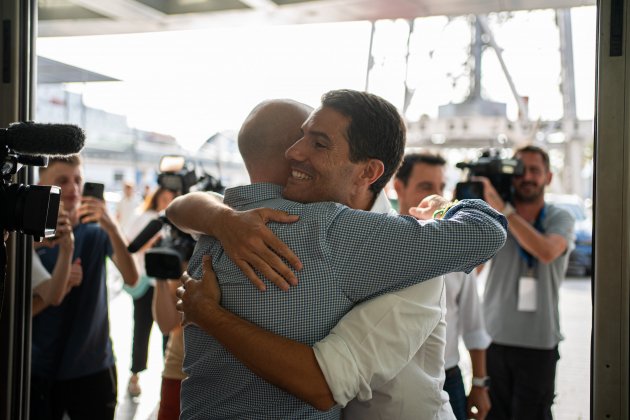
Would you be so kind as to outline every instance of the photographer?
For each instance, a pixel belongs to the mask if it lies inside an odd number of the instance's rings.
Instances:
[[[153,246],[160,238],[159,232],[141,248],[138,252],[133,255],[140,278],[137,285],[130,287],[124,286],[124,290],[133,297],[134,319],[131,374],[127,389],[129,394],[134,397],[140,396],[141,392],[138,373],[146,370],[150,335],[153,324],[152,305],[154,290],[154,279],[146,275],[144,257],[145,251]],[[155,192],[146,197],[141,213],[131,218],[127,231],[127,236],[130,240],[135,237],[146,224],[157,217],[177,195],[178,193],[160,186]]]
[[[509,220],[509,234],[505,245],[492,260],[486,286],[483,304],[487,330],[493,341],[487,351],[488,373],[491,379],[490,394],[492,407],[487,419],[552,419],[551,408],[553,402],[556,365],[559,358],[558,344],[562,337],[559,326],[558,299],[559,286],[564,277],[567,261],[573,242],[573,218],[568,212],[544,201],[544,188],[551,183],[552,176],[548,154],[540,147],[528,146],[518,150],[514,156],[523,162],[523,174],[512,177],[513,203],[505,202],[489,180],[483,177],[472,178],[483,183],[484,199]]]
[[[83,174],[80,156],[74,155],[64,158],[51,158],[47,168],[40,168],[40,183],[61,186],[61,200],[71,223],[75,240],[74,257],[80,257],[84,275],[81,285],[72,289],[60,305],[48,307],[33,319],[32,351],[31,402],[30,409],[31,419],[61,419],[65,412],[70,418],[113,419],[117,398],[117,384],[115,364],[109,332],[109,323],[105,268],[106,258],[110,257],[121,273],[125,284],[135,284],[138,277],[137,271],[117,223],[107,212],[105,202],[99,198],[81,196],[83,187]],[[46,270],[52,270],[59,258],[59,246],[52,248],[39,248],[37,252]]]

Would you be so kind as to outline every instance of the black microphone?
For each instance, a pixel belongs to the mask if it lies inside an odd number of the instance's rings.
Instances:
[[[85,138],[84,131],[76,125],[66,124],[48,124],[29,122],[18,122],[10,124],[8,128],[4,129],[0,129],[0,142],[5,144],[16,152],[31,155],[40,155],[59,156],[75,154],[80,152],[84,146]]]
[[[159,218],[150,221],[143,229],[132,241],[128,246],[127,249],[130,253],[134,253],[141,249],[150,239],[162,229],[164,222]]]

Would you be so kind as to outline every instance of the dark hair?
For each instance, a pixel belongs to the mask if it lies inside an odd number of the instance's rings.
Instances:
[[[446,160],[442,156],[424,152],[422,153],[413,153],[405,156],[401,165],[396,174],[396,178],[403,182],[406,186],[414,166],[417,164],[425,164],[435,166],[443,166],[446,164]]]
[[[350,118],[347,134],[349,140],[350,162],[359,162],[371,159],[377,159],[382,161],[384,165],[384,174],[369,187],[376,195],[380,192],[396,171],[402,159],[404,151],[406,136],[406,129],[402,118],[395,107],[385,99],[373,94],[345,89],[327,92],[321,97],[322,106],[331,108]]]
[[[546,168],[547,172],[550,172],[550,159],[548,154],[545,150],[540,147],[532,145],[528,145],[518,149],[514,154],[514,158],[523,153],[535,153],[540,155]]]

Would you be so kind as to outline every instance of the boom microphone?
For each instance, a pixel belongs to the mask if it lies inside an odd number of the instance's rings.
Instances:
[[[128,246],[127,249],[130,253],[134,253],[138,251],[162,229],[164,222],[159,218],[150,221],[143,229],[132,241]]]
[[[29,122],[18,122],[10,124],[8,128],[4,129],[0,129],[0,144],[4,144],[19,153],[30,155],[39,155],[60,156],[74,154],[80,152],[84,146],[85,138],[84,131],[76,125],[66,124],[49,124]]]

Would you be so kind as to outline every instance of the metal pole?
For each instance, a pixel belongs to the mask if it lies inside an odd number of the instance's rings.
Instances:
[[[502,56],[502,49],[499,47],[487,22],[486,16],[481,15],[477,15],[476,20],[479,26],[488,37],[487,43],[493,48],[496,54],[512,93],[518,105],[521,121],[526,122],[528,118],[527,104],[518,93],[509,71]]]
[[[31,309],[31,291],[30,262],[32,242],[31,238],[20,234],[12,234],[8,244],[7,280],[4,299],[5,304],[0,325],[0,374],[2,378],[0,397],[0,417],[4,418],[19,419],[28,418],[29,414]],[[36,1],[9,0],[0,2],[1,32],[1,47],[0,57],[2,72],[0,87],[0,126],[5,127],[11,122],[31,120],[33,107],[34,65],[34,34]],[[32,176],[31,171],[23,170],[11,181],[25,184],[30,183]]]

